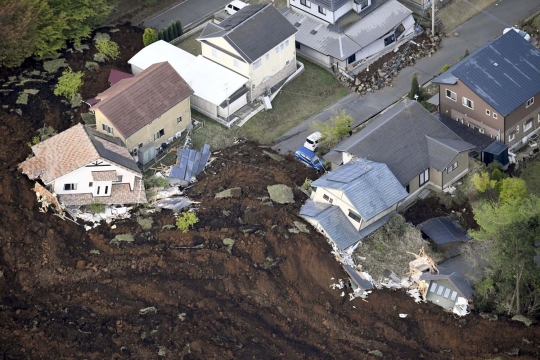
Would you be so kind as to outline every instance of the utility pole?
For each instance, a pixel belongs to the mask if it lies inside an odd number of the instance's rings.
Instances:
[[[431,0],[432,2],[432,36],[435,36],[435,0]]]

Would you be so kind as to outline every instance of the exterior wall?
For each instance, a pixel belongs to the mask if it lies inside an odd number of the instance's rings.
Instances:
[[[505,127],[506,143],[511,146],[523,140],[526,142],[528,136],[532,134],[536,130],[540,128],[540,92],[534,98],[535,102],[530,106],[526,108],[526,101],[519,107],[511,113],[505,118]],[[524,132],[524,126],[531,118],[533,126],[528,130]],[[511,134],[515,134],[515,138],[513,141],[509,141],[509,137]],[[517,126],[519,126],[519,132],[516,134]]]
[[[240,54],[224,39],[220,37],[216,37],[218,38],[212,38],[204,39],[207,41],[215,45],[220,48],[225,50],[235,55],[240,56]]]
[[[452,161],[450,165],[457,161],[459,166],[450,173],[445,169],[442,173],[443,184],[443,188],[452,183],[463,176],[467,172],[469,167],[468,164],[469,160],[468,153],[465,151],[456,156]]]
[[[115,170],[117,174],[122,176],[123,178],[121,183],[128,183],[133,191],[134,182],[137,175],[132,172],[111,164],[105,161],[99,166],[93,166],[90,164],[73,171],[56,179],[52,187],[53,192],[57,194],[77,194],[94,193],[97,182],[94,181],[91,173],[97,171],[110,171]],[[64,190],[64,185],[72,183],[77,184],[77,190]],[[88,187],[90,182],[94,183],[92,187]],[[112,185],[112,182],[107,182],[111,185]]]
[[[433,168],[430,168],[430,182],[431,182],[438,187],[442,188],[443,180],[442,172],[440,172],[437,170]]]
[[[333,12],[329,10],[325,9],[326,15],[320,13],[317,5],[311,2],[311,7],[307,7],[301,4],[299,0],[289,0],[289,5],[296,10],[299,10],[312,16],[318,19],[318,20],[322,20],[333,24],[335,20]]]
[[[342,191],[334,189],[318,187],[311,195],[312,200],[319,203],[327,203],[338,206],[348,219],[354,227],[358,230],[364,227],[365,220],[364,222],[362,218],[361,223],[356,222],[347,216],[349,209],[353,211],[359,215],[358,211],[354,207],[349,200]],[[334,200],[332,202],[326,201],[323,197],[326,193],[329,197]]]
[[[243,61],[239,60],[232,56],[216,49],[219,55],[218,57],[214,56],[212,52],[213,47],[207,44],[201,42],[201,49],[203,57],[204,57],[229,69],[248,78],[250,77],[250,65]],[[207,41],[211,42],[217,46],[217,40],[222,40],[224,43],[224,40],[220,38],[221,39],[207,39]],[[235,66],[235,61],[236,59],[236,64],[240,66],[240,67]]]
[[[197,96],[193,95],[192,94],[190,102],[191,108],[193,108],[198,111],[210,117],[216,117],[217,115],[217,105],[212,103]]]
[[[337,9],[334,13],[334,21],[336,21],[348,12],[353,9],[353,0],[350,0],[348,4],[344,5],[341,8]],[[369,6],[366,8],[365,8],[366,10]]]
[[[237,111],[242,107],[247,104],[247,93],[246,93],[233,102],[230,103],[228,109],[226,108],[228,107],[222,108],[220,106],[216,106],[218,115],[224,118],[233,114]]]
[[[296,69],[296,57],[294,57],[289,64],[273,75],[267,80],[263,82],[258,83],[248,94],[248,99],[252,100],[256,98],[266,92],[266,89],[271,87],[292,74]],[[257,82],[251,83],[251,81],[247,84],[257,84]]]
[[[327,55],[321,53],[303,44],[300,44],[300,49],[297,49],[297,54],[306,58],[311,61],[316,63],[321,66],[328,68],[331,68],[331,57]]]
[[[139,73],[143,71],[144,70],[134,65],[131,65],[132,74],[134,75],[138,75]]]
[[[431,280],[428,285],[428,292],[426,298],[427,300],[432,302],[446,309],[453,308],[455,303],[456,302],[449,299],[453,291],[457,291],[454,287],[449,281],[445,280]],[[444,297],[444,290],[442,295],[437,295],[437,291],[440,285],[446,289],[450,289],[450,296],[447,298]],[[434,294],[430,291],[432,283],[436,283],[438,287]],[[456,297],[456,301],[460,294],[458,293]]]

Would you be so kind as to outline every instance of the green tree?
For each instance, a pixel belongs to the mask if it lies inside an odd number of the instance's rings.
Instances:
[[[479,193],[483,193],[491,189],[494,189],[496,185],[496,181],[490,179],[489,173],[484,171],[483,172],[477,173],[474,174],[471,180],[474,186]]]
[[[341,112],[330,119],[330,124],[323,122],[317,121],[312,124],[310,128],[317,131],[320,131],[322,136],[319,142],[319,147],[324,151],[328,151],[340,141],[349,135],[351,131],[351,127],[354,119],[343,110]]]
[[[187,233],[199,220],[195,214],[192,212],[188,211],[183,213],[181,213],[183,214],[176,219],[176,225],[178,229],[184,233]]]
[[[158,37],[155,31],[151,28],[147,28],[144,30],[143,37],[143,42],[144,46],[147,46],[157,41],[158,41]]]
[[[167,28],[165,29],[163,29],[163,40],[167,42],[169,42],[171,40],[169,36],[169,32]]]
[[[173,23],[170,25],[169,26],[172,30],[172,31],[174,38],[177,38],[179,36],[177,30],[176,25],[175,27],[175,23]]]
[[[120,54],[120,52],[118,44],[111,40],[109,40],[105,38],[102,38],[97,40],[95,45],[98,51],[102,54],[106,56],[106,57],[114,60],[118,58]]]
[[[517,178],[505,178],[501,182],[499,197],[500,202],[505,203],[510,203],[523,200],[527,195],[527,188],[526,183],[523,179]]]
[[[418,81],[418,75],[416,72],[412,77],[411,88],[409,94],[409,98],[415,100],[415,95],[418,95],[418,101],[422,100],[421,99],[421,92]]]
[[[158,40],[164,40],[164,37],[163,30],[159,30],[158,35]]]
[[[178,20],[174,23],[174,25],[177,31],[178,36],[181,36],[183,33],[182,24],[181,26],[181,22],[182,21]]]
[[[71,100],[75,97],[77,91],[83,83],[82,78],[84,74],[83,72],[73,72],[69,66],[63,73],[58,82],[54,90],[54,94],[58,96],[64,96]]]
[[[450,67],[451,66],[447,64],[443,66],[441,72],[442,73],[446,72]]]
[[[169,40],[167,41],[171,41],[175,39],[176,38],[174,34],[173,26],[170,26],[166,29],[167,31],[168,36]]]

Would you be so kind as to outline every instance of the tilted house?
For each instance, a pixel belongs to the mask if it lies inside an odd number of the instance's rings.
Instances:
[[[248,101],[252,101],[296,71],[296,54],[294,46],[296,30],[271,3],[265,5],[251,5],[243,8],[219,24],[208,23],[198,39],[201,44],[202,56],[243,76],[249,79],[248,86]]]
[[[288,0],[288,9],[282,11],[287,20],[298,29],[296,36],[296,48],[298,53],[316,63],[327,68],[338,68],[346,70],[357,63],[378,54],[382,54],[388,49],[415,31],[415,22],[412,16],[412,11],[395,0]]]
[[[372,120],[365,128],[343,141],[332,149],[324,158],[332,163],[332,169],[349,162],[352,157],[359,157],[386,164],[392,173],[411,196],[415,195],[426,186],[430,185],[435,190],[443,190],[466,174],[469,170],[468,151],[475,147],[462,140],[453,132],[416,101],[408,101],[396,104]]]
[[[441,113],[474,129],[506,144],[512,149],[526,143],[529,136],[539,131],[540,125],[540,51],[514,31],[510,31],[498,38],[487,43],[442,74],[435,78],[433,82],[439,84],[439,100]]]
[[[420,279],[426,283],[427,287],[427,293],[425,299],[434,303],[446,309],[453,309],[459,298],[463,298],[467,302],[472,298],[474,291],[466,278],[454,272],[450,274],[435,274],[425,273],[421,275]]]
[[[20,170],[31,179],[41,179],[51,192],[58,194],[58,200],[64,205],[86,205],[94,203],[107,204],[120,204],[147,203],[141,172],[126,148],[117,144],[114,138],[79,124],[31,147],[34,155],[19,165]]]
[[[353,159],[345,165],[324,175],[312,183],[313,191],[311,196],[301,208],[300,215],[328,237],[337,251],[342,252],[351,251],[360,240],[384,224],[392,212],[396,210],[398,203],[409,195],[385,164],[370,161],[363,159]]]
[[[162,40],[160,40],[145,47],[132,57],[128,62],[131,66],[133,74],[137,75],[154,64],[167,61],[186,82],[193,88],[194,92],[190,100],[190,107],[218,121],[222,120],[227,122],[233,114],[247,103],[247,94],[249,90],[246,86],[248,78],[201,56],[195,56],[177,47]]]
[[[179,135],[191,122],[190,97],[194,90],[188,85],[169,63],[163,62],[152,65],[132,78],[123,79],[98,95],[95,100],[99,101],[89,109],[95,113],[96,121],[96,129],[101,132],[118,138],[121,142],[133,155],[137,155],[141,147],[149,148],[155,155],[155,149]]]

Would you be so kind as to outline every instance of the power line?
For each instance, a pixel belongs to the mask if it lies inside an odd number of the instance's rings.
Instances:
[[[465,2],[479,10],[482,13],[494,20],[507,27],[511,27],[513,26],[509,24],[499,18],[488,12],[483,9],[475,4],[474,4],[467,0],[462,0]]]

